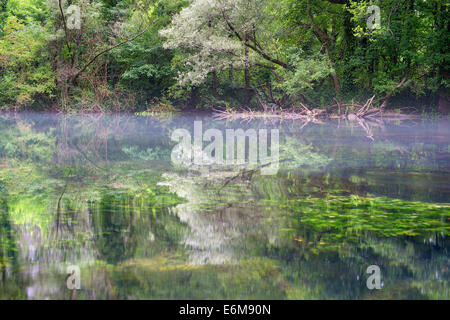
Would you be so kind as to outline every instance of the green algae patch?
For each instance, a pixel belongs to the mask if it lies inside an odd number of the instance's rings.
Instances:
[[[324,247],[337,243],[358,242],[362,235],[367,233],[379,237],[423,236],[429,233],[438,233],[450,235],[450,205],[407,201],[382,197],[336,196],[329,196],[325,198],[315,198],[291,200],[285,206],[290,213],[295,215],[290,227],[294,229],[300,226],[309,228],[320,234],[320,244]]]
[[[276,263],[272,260],[265,258],[245,258],[234,264],[212,265],[198,265],[187,263],[183,255],[170,254],[163,254],[151,258],[126,261],[115,268],[115,275],[123,280],[123,290],[120,294],[137,299],[252,299],[285,298],[285,290],[286,284]]]

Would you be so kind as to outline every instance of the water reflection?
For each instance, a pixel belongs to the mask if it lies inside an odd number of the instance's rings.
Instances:
[[[313,123],[264,121],[238,122],[216,121],[207,115],[163,118],[104,115],[69,116],[48,114],[5,114],[0,116],[0,299],[19,299],[294,299],[449,298],[448,242],[450,215],[450,122],[443,120],[364,123],[339,122]],[[270,176],[234,168],[191,167],[171,166],[170,155],[175,142],[170,141],[171,132],[179,128],[193,130],[194,120],[201,120],[205,128],[280,129],[280,162],[279,174]],[[372,291],[366,288],[366,268],[374,263],[381,267],[384,289]],[[71,264],[81,268],[81,290],[67,290],[65,270]]]

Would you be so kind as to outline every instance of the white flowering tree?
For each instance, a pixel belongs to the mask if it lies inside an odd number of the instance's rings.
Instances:
[[[170,26],[159,33],[165,38],[165,48],[174,49],[183,49],[185,56],[186,70],[179,73],[179,83],[183,85],[200,85],[211,72],[213,76],[213,91],[216,87],[216,72],[230,68],[244,70],[244,74],[246,94],[246,104],[248,104],[250,92],[250,81],[249,68],[254,65],[269,69],[284,68],[289,68],[283,58],[279,58],[276,53],[276,30],[273,26],[275,17],[268,8],[273,7],[272,1],[266,0],[193,0],[191,4],[174,17]]]
[[[179,73],[178,81],[182,85],[190,85],[197,86],[204,82],[208,75],[212,73],[212,86],[214,95],[217,85],[216,72],[228,69],[237,69],[244,70],[244,76],[247,106],[252,92],[256,92],[257,83],[251,86],[249,68],[254,67],[270,70],[270,74],[274,75],[279,83],[291,78],[301,79],[304,83],[299,90],[312,87],[307,82],[317,81],[329,75],[331,71],[323,57],[313,56],[300,61],[295,54],[302,51],[299,39],[293,39],[292,25],[287,25],[283,20],[292,5],[291,1],[279,0],[192,0],[191,4],[174,17],[170,26],[159,33],[165,38],[165,48],[172,49],[181,49],[184,54],[185,69]],[[296,71],[296,64],[300,64],[302,68]],[[297,86],[291,82],[286,83],[287,86]],[[309,79],[309,75],[315,75]],[[269,90],[272,97],[271,87]]]

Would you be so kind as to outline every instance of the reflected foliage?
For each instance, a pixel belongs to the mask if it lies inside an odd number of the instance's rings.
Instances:
[[[448,123],[410,124],[412,129],[401,124],[386,124],[383,130],[374,130],[374,141],[367,139],[366,132],[360,128],[329,123],[326,127],[319,125],[249,123],[247,128],[276,127],[280,129],[280,169],[276,175],[267,176],[235,169],[188,167],[173,167],[169,160],[174,143],[168,138],[175,128],[192,129],[193,117],[162,118],[115,116],[60,116],[24,114],[0,116],[0,299],[393,299],[449,299],[449,241],[450,226],[448,139],[450,135]],[[366,268],[374,263],[382,269],[383,290],[371,291],[366,288]],[[72,292],[65,287],[67,265],[80,265],[82,289]],[[213,121],[202,117],[204,128],[236,128],[237,124]]]

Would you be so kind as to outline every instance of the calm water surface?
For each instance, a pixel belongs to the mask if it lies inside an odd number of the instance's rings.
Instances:
[[[450,291],[449,251],[450,219],[450,122],[446,120],[416,120],[366,123],[335,121],[316,123],[260,121],[242,122],[215,121],[211,116],[180,115],[171,117],[107,115],[0,114],[0,299],[448,299]],[[261,175],[260,171],[176,165],[171,162],[171,153],[176,143],[170,139],[174,130],[184,128],[193,133],[195,120],[202,121],[203,129],[278,129],[280,133],[280,167],[276,175]],[[366,285],[369,265],[378,265],[381,271],[381,290],[369,290]],[[79,266],[81,290],[67,290],[67,266]]]

